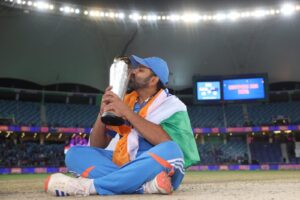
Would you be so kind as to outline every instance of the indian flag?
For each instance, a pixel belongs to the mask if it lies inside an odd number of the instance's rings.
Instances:
[[[189,118],[186,106],[175,96],[170,94],[165,90],[157,97],[149,107],[147,111],[146,119],[156,124],[160,124],[163,129],[167,132],[174,142],[178,144],[183,152],[184,156],[185,164],[185,168],[197,163],[201,160],[200,159],[197,148]]]

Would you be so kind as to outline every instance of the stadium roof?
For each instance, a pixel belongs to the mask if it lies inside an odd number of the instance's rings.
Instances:
[[[41,84],[70,83],[78,83],[91,86],[103,90],[108,83],[108,69],[114,56],[135,54],[141,56],[159,56],[165,59],[169,64],[171,73],[170,80],[170,87],[177,89],[191,87],[193,75],[220,75],[268,72],[271,82],[292,81],[300,81],[299,55],[300,45],[299,31],[300,27],[300,11],[290,16],[279,15],[275,16],[238,20],[227,20],[213,23],[204,21],[197,23],[189,23],[159,22],[149,23],[129,21],[106,20],[75,16],[24,9],[8,8],[1,5],[0,10],[0,67],[1,71],[0,77],[13,78],[28,80]],[[231,9],[251,9],[275,7],[281,6],[278,1],[264,1],[264,5],[257,1],[228,1],[138,1],[118,1],[114,0],[96,1],[87,0],[83,1],[72,1],[72,5],[112,9],[123,9],[128,12],[133,9],[143,11],[164,12],[181,11],[188,7],[207,12],[216,12],[220,10],[230,11]],[[66,1],[50,1],[56,3],[61,3]]]

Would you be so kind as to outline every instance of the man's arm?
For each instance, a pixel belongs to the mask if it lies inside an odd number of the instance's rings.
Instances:
[[[120,116],[121,116],[127,119],[138,132],[148,141],[152,144],[155,145],[166,141],[171,140],[171,139],[167,133],[160,126],[149,121],[141,117],[130,109],[118,96],[111,91],[107,91],[103,97],[103,101],[107,103],[105,104],[104,105],[104,111],[110,111],[112,110]]]
[[[94,124],[92,131],[90,135],[90,146],[102,148],[106,148],[110,142],[112,138],[105,133],[106,130],[105,125],[101,120],[101,114],[99,113],[95,123]]]
[[[155,145],[166,141],[171,140],[170,136],[163,130],[161,126],[153,123],[141,117],[137,114],[130,110],[126,113],[125,117],[139,133],[148,141],[152,144]]]
[[[105,103],[104,102],[102,98],[100,109],[100,111],[94,124],[92,131],[90,135],[90,146],[102,148],[106,148],[109,144],[112,138],[113,137],[111,137],[105,133],[106,131],[106,129],[105,125],[101,120],[102,113],[104,112]],[[106,88],[105,92],[109,91],[112,87],[110,86]]]

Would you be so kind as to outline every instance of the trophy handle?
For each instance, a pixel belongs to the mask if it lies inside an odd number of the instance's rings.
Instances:
[[[101,117],[101,121],[105,124],[107,125],[118,126],[122,125],[126,122],[125,121],[124,119],[120,117],[115,115],[114,113],[110,112],[104,112]]]

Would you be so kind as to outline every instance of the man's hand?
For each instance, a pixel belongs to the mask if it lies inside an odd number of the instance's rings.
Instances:
[[[111,91],[112,87],[108,87],[106,90],[105,94],[103,95],[101,109],[104,112],[111,111],[115,113],[117,115],[126,119],[127,114],[130,112],[132,112],[130,108],[124,103],[122,99],[119,98],[116,94]]]

